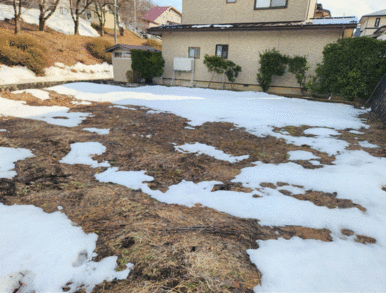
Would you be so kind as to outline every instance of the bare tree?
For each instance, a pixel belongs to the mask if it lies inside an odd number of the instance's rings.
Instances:
[[[90,10],[94,11],[97,16],[99,23],[100,36],[104,36],[104,29],[106,21],[106,13],[111,10],[111,0],[93,0],[93,5]]]
[[[15,29],[15,34],[19,33],[21,30],[21,16],[23,12],[23,8],[24,10],[26,5],[27,7],[29,3],[30,5],[30,1],[26,0],[12,0],[12,4],[14,9]]]
[[[79,24],[81,15],[82,15],[94,0],[68,0],[70,11],[71,16],[74,22],[74,33],[75,35],[79,35]]]
[[[38,4],[40,12],[39,19],[39,31],[44,31],[46,21],[53,15],[56,10],[60,0],[38,0]]]

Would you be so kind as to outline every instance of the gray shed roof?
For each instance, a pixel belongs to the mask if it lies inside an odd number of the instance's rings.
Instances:
[[[122,44],[118,44],[106,49],[104,52],[109,53],[107,52],[112,52],[116,49],[124,49],[129,51],[134,50],[142,50],[152,52],[161,52],[161,51],[150,46],[141,46],[143,45],[138,46],[132,45]]]

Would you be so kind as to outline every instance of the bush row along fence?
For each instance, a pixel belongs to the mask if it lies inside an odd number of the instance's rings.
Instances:
[[[385,125],[386,123],[386,74],[385,74],[373,92],[371,96],[368,101],[367,101],[365,106],[367,107],[371,107],[371,111],[375,113],[377,117],[381,119]]]

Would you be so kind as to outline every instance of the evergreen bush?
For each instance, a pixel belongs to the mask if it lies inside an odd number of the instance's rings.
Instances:
[[[266,50],[263,54],[259,53],[260,59],[259,61],[260,65],[259,72],[257,75],[257,80],[262,88],[264,92],[267,92],[269,88],[272,81],[273,76],[283,76],[286,70],[286,66],[289,61],[289,56],[283,55],[278,51],[274,48],[270,50]]]
[[[362,37],[358,38],[347,38],[338,40],[336,43],[327,44],[323,51],[323,58],[322,63],[317,65],[316,74],[312,79],[309,85],[312,91],[322,94],[331,94],[341,96],[348,100],[352,100],[356,97],[366,99],[369,97],[383,75],[386,74],[386,41],[377,40],[372,38]]]
[[[101,37],[98,37],[87,43],[86,48],[91,55],[96,58],[104,62],[107,62],[108,64],[112,64],[112,54],[110,53],[105,53],[104,51],[108,48],[114,46],[113,42],[108,40]]]
[[[214,55],[212,56],[207,55],[209,54],[205,54],[203,63],[205,64],[208,69],[208,71],[212,73],[212,76],[210,81],[208,85],[208,89],[209,88],[213,80],[215,74],[222,75],[220,74],[224,74],[224,73],[227,68],[227,64],[225,59],[219,56]]]
[[[293,58],[289,58],[288,61],[288,71],[295,75],[297,81],[301,89],[302,93],[306,88],[306,73],[309,68],[310,68],[307,61],[306,57],[298,56],[294,56]]]
[[[152,52],[141,50],[131,50],[132,68],[133,71],[139,73],[140,77],[146,79],[146,83],[152,83],[152,79],[155,77],[159,77],[163,75],[165,62],[161,52]]]
[[[225,74],[227,77],[228,81],[232,83],[232,87],[233,89],[233,84],[238,76],[239,74],[242,70],[241,66],[235,64],[233,61],[227,60],[226,63],[227,67],[226,68]]]

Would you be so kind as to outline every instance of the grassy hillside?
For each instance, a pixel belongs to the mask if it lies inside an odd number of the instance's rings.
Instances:
[[[53,66],[55,62],[60,62],[66,65],[73,65],[79,62],[88,65],[100,63],[103,61],[90,55],[86,48],[89,42],[96,38],[91,37],[68,35],[57,32],[49,28],[47,28],[45,32],[39,32],[37,26],[25,23],[22,23],[23,31],[19,34],[32,38],[44,48],[46,49],[47,67]],[[125,31],[124,37],[118,36],[118,43],[121,43],[133,45],[140,45],[145,44],[146,40],[141,39],[129,31]],[[0,40],[5,40],[9,39],[13,36],[14,28],[13,22],[0,21]],[[109,29],[106,29],[106,35],[102,38],[114,43],[113,30]],[[0,60],[0,64],[4,64],[4,61]]]

